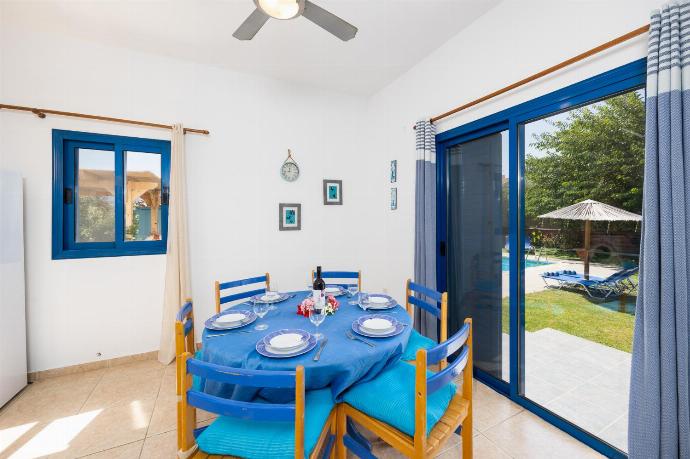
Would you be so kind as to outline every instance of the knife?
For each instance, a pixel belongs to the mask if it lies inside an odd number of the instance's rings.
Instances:
[[[321,353],[327,343],[328,339],[327,337],[324,337],[322,341],[319,349],[317,352],[317,353],[313,359],[313,361],[319,361]]]

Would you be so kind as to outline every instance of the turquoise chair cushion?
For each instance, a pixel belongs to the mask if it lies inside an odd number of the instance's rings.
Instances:
[[[267,422],[250,420],[221,416],[202,432],[197,439],[198,446],[204,453],[237,456],[249,459],[281,458],[294,459],[294,422]],[[312,452],[331,412],[335,405],[330,389],[307,391],[305,399],[305,452],[307,456]]]
[[[415,428],[415,367],[407,363],[399,362],[372,380],[356,385],[344,394],[343,400],[352,407],[413,437]],[[427,395],[427,435],[442,417],[456,392],[456,384],[450,383],[431,394]],[[427,371],[428,376],[434,373]]]
[[[422,335],[415,330],[412,330],[409,340],[401,359],[407,361],[416,359],[416,352],[420,349],[430,349],[438,344],[435,341]]]
[[[202,392],[203,390],[203,386],[202,379],[200,376],[196,375],[192,375],[192,388],[193,390]],[[194,358],[198,360],[202,360],[203,362],[203,350],[201,349],[194,354]]]

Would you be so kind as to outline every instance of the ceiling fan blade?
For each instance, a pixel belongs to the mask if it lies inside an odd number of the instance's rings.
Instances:
[[[302,15],[309,20],[344,41],[347,41],[355,37],[358,29],[352,25],[337,16],[307,0],[305,0],[305,5]]]
[[[257,8],[249,15],[233,34],[234,37],[240,40],[251,40],[266,22],[270,17]]]

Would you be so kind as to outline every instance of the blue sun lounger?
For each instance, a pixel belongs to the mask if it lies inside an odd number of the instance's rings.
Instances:
[[[607,298],[611,296],[617,296],[634,290],[637,286],[630,278],[638,272],[638,268],[634,267],[616,272],[605,278],[594,276],[589,276],[589,279],[585,279],[584,275],[579,274],[575,271],[569,270],[564,270],[552,272],[545,272],[540,275],[548,288],[562,288],[583,289],[591,298]]]

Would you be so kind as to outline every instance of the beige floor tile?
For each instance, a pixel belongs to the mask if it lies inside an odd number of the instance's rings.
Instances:
[[[481,459],[510,459],[510,456],[503,451],[486,437],[481,434],[473,438],[473,457]],[[462,457],[462,444],[458,443],[436,456],[436,459],[458,459]]]
[[[148,430],[147,436],[152,436],[176,429],[177,423],[177,397],[165,397],[161,396],[156,400],[154,410]]]
[[[481,432],[483,432],[501,422],[521,412],[522,408],[518,405],[484,385],[475,381],[474,388],[473,413],[474,427]]]
[[[559,458],[563,459],[574,458],[599,458],[603,457],[585,445],[547,423],[531,413],[524,411],[482,433],[497,446],[504,451],[510,452],[510,455],[516,458],[545,459]]]
[[[143,440],[131,443],[96,453],[86,456],[81,456],[85,459],[134,459],[139,457],[144,441]]]
[[[21,397],[12,403],[0,416],[0,429],[7,428],[34,422],[38,423],[45,422],[50,422],[60,418],[77,414],[88,396],[88,394],[75,394],[74,397],[62,396],[51,399],[50,397]]]
[[[90,410],[107,407],[111,405],[120,403],[153,398],[157,398],[162,382],[163,372],[162,367],[157,371],[136,371],[126,372],[122,374],[106,373],[96,386],[84,405],[83,410]]]
[[[176,457],[177,449],[177,436],[175,431],[173,431],[146,438],[141,453],[140,459],[168,459]]]
[[[174,374],[170,375],[166,373],[163,377],[160,388],[160,396],[167,396],[172,397],[176,396],[176,378]]]
[[[23,391],[21,397],[26,398],[48,399],[52,400],[59,398],[87,395],[91,392],[102,378],[105,373],[105,369],[55,377],[38,381],[31,384]]]
[[[144,439],[153,411],[155,399],[139,400],[123,402],[89,412],[97,413],[93,420],[81,431],[71,443],[71,449],[75,454],[75,456],[91,454]]]

